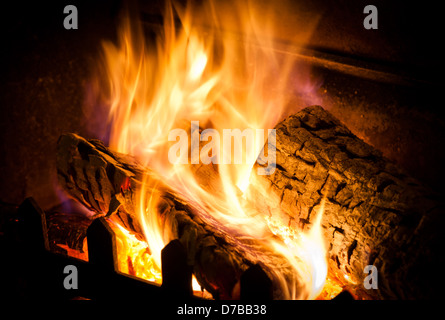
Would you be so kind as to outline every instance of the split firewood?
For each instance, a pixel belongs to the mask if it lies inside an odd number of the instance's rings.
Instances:
[[[293,269],[287,260],[262,242],[227,233],[222,225],[203,220],[204,212],[192,203],[188,202],[163,183],[157,175],[149,169],[139,165],[133,157],[112,151],[106,147],[98,140],[87,140],[75,134],[63,134],[58,141],[57,166],[59,183],[70,195],[89,209],[97,213],[95,217],[111,215],[118,215],[124,225],[137,234],[143,236],[137,212],[138,196],[144,178],[148,185],[144,191],[147,197],[157,198],[156,208],[148,208],[155,211],[166,243],[178,238],[187,250],[188,260],[199,283],[215,297],[223,299],[237,298],[239,294],[239,281],[244,271],[255,264],[259,263],[274,283],[274,299],[286,298],[286,293],[281,290],[280,284],[283,279],[298,288],[304,284],[295,276]]]
[[[270,220],[298,228],[309,228],[324,198],[325,203],[322,225],[328,246],[330,275],[335,277],[353,293],[359,296],[365,295],[379,299],[411,299],[443,296],[443,270],[443,238],[441,229],[444,211],[443,201],[429,189],[404,173],[372,147],[355,136],[342,123],[321,107],[313,105],[287,118],[276,126],[276,171],[271,175],[258,176],[252,171],[248,197],[258,208],[270,214]],[[378,272],[373,284],[371,280],[371,270]],[[372,265],[376,268],[369,267],[365,270],[366,265]]]

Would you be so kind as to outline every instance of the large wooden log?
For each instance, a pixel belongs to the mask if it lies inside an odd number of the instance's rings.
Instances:
[[[311,226],[314,216],[324,197],[325,207],[322,225],[328,249],[330,275],[359,297],[387,298],[427,298],[441,296],[443,282],[439,275],[443,264],[441,227],[443,218],[443,202],[429,189],[405,174],[373,148],[356,137],[341,123],[321,107],[309,107],[277,124],[277,169],[271,176],[257,176],[253,169],[252,182],[246,196],[270,221],[303,229]],[[99,215],[116,212],[121,216],[124,224],[142,233],[134,212],[136,191],[144,174],[148,174],[161,193],[160,211],[166,230],[180,230],[177,236],[186,245],[196,275],[209,291],[227,298],[243,270],[258,260],[242,248],[245,244],[204,222],[195,213],[197,209],[163,185],[153,172],[140,166],[133,158],[110,151],[100,141],[84,139],[71,133],[60,138],[58,154],[59,181],[70,194]],[[218,188],[217,171],[211,166],[198,165],[195,169],[198,177],[211,188]],[[378,289],[365,289],[365,265],[374,265],[378,272]],[[271,266],[284,262],[267,249],[260,246],[251,251],[262,252],[262,259],[272,259]],[[285,274],[290,270],[285,261],[282,269]],[[269,275],[273,278],[275,274],[268,268]]]
[[[223,226],[214,221],[202,219],[206,216],[203,210],[186,201],[178,194],[162,183],[161,179],[152,171],[139,165],[134,158],[111,151],[98,140],[87,140],[75,134],[63,134],[58,141],[57,162],[59,184],[74,198],[91,210],[97,213],[95,217],[116,214],[122,218],[122,223],[137,233],[143,234],[137,211],[138,194],[141,189],[142,180],[147,179],[149,187],[144,189],[147,196],[153,196],[158,199],[155,209],[160,226],[164,233],[164,242],[168,243],[173,239],[179,239],[187,250],[189,264],[193,267],[193,272],[202,286],[216,297],[227,299],[239,297],[239,281],[244,271],[255,264],[259,263],[274,283],[274,299],[287,298],[279,283],[284,279],[297,288],[304,285],[299,281],[287,260],[260,241],[227,233]]]
[[[310,226],[324,197],[325,206],[322,224],[329,251],[329,265],[330,275],[337,278],[355,294],[387,299],[396,298],[412,299],[443,296],[443,279],[441,269],[443,265],[443,219],[444,211],[443,200],[419,182],[405,174],[376,150],[351,133],[342,123],[321,107],[313,105],[287,118],[276,126],[276,171],[270,176],[259,176],[252,170],[251,183],[248,192],[248,198],[264,211],[270,213],[270,219],[298,228]],[[378,289],[366,289],[363,284],[368,273],[363,272],[366,265],[374,265],[378,272]]]

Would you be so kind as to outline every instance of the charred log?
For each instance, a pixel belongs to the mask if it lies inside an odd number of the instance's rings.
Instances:
[[[88,208],[96,213],[95,218],[110,215],[118,215],[123,225],[143,237],[137,210],[138,196],[143,180],[147,182],[144,191],[147,195],[157,198],[155,211],[159,216],[160,229],[164,232],[165,244],[177,238],[186,249],[188,262],[200,284],[217,298],[226,299],[239,297],[239,282],[244,271],[255,264],[260,264],[271,279],[274,285],[274,299],[285,298],[281,289],[276,274],[279,274],[290,281],[298,288],[300,284],[294,276],[292,268],[285,258],[276,253],[261,242],[228,234],[221,225],[202,220],[201,209],[186,201],[162,182],[160,178],[152,171],[139,165],[134,158],[110,150],[97,140],[87,140],[75,134],[65,134],[60,137],[58,144],[57,163],[59,183],[71,196]]]
[[[358,138],[328,112],[315,105],[289,117],[276,126],[277,132],[276,171],[270,176],[258,176],[253,172],[247,198],[274,223],[302,229],[310,228],[321,204],[325,203],[322,225],[328,250],[330,276],[343,284],[355,297],[390,298],[429,298],[441,295],[443,281],[438,277],[443,260],[441,253],[442,237],[439,228],[442,221],[443,203],[432,191],[404,173],[372,147]],[[201,219],[197,208],[167,187],[155,173],[141,166],[131,157],[111,151],[98,140],[86,140],[74,134],[68,134],[61,137],[58,148],[58,174],[61,185],[75,198],[100,216],[118,214],[124,226],[142,235],[135,210],[136,195],[144,176],[148,176],[148,180],[159,196],[158,209],[164,230],[180,240],[186,248],[190,264],[199,281],[208,291],[221,298],[234,297],[233,290],[243,271],[258,262],[249,249],[261,254],[264,269],[273,280],[274,274],[272,269],[277,268],[289,275],[290,270],[284,260],[260,244],[247,241],[251,247],[245,251],[246,245],[208,222]],[[204,176],[203,183],[218,189],[217,172],[213,165],[195,167],[198,176]],[[366,289],[364,283],[368,274],[364,272],[367,265],[374,265],[378,272],[378,289]],[[281,297],[275,291],[274,298]]]
[[[387,299],[396,298],[412,299],[442,296],[443,280],[437,275],[441,274],[439,267],[443,265],[441,231],[444,209],[443,203],[438,196],[419,182],[405,174],[379,152],[354,135],[342,123],[321,107],[313,105],[287,118],[276,126],[276,170],[272,175],[258,176],[253,169],[248,197],[261,209],[270,213],[270,219],[302,229],[309,228],[324,198],[325,202],[322,224],[329,251],[329,268],[331,277],[335,277],[355,294]],[[364,284],[368,275],[364,270],[366,265],[374,265],[378,271],[378,289],[365,289]]]
[[[87,256],[84,249],[85,240],[87,229],[91,222],[91,220],[80,214],[67,214],[59,212],[46,212],[46,219],[48,226],[48,234],[50,250],[57,253],[66,254],[82,259],[86,259]],[[72,228],[73,224],[76,228]]]

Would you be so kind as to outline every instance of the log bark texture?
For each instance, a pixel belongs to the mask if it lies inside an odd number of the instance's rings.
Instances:
[[[191,203],[187,202],[162,182],[155,173],[139,165],[134,158],[109,150],[100,140],[87,140],[75,134],[63,134],[58,141],[57,159],[58,179],[60,184],[71,196],[91,210],[97,213],[95,217],[110,215],[119,215],[122,223],[131,230],[142,235],[142,230],[136,210],[142,181],[145,178],[149,186],[144,193],[158,197],[156,209],[159,215],[160,227],[163,231],[165,244],[174,239],[179,239],[187,250],[188,260],[199,283],[215,297],[226,299],[239,298],[239,281],[244,271],[258,262],[274,283],[274,299],[285,298],[279,284],[279,275],[291,282],[297,287],[302,284],[295,276],[291,266],[286,259],[279,255],[259,241],[227,234],[222,226],[215,222],[204,221],[202,218],[205,213]]]
[[[354,294],[379,299],[397,299],[433,298],[444,296],[442,275],[443,257],[443,234],[442,230],[444,210],[443,200],[422,184],[404,173],[372,147],[351,133],[342,123],[321,107],[313,105],[287,118],[276,126],[276,170],[272,175],[258,176],[253,169],[248,196],[258,207],[269,212],[271,220],[278,220],[290,226],[306,228],[310,226],[323,199],[325,203],[322,225],[328,248],[330,277],[335,277]],[[364,283],[369,282],[364,271],[366,265],[374,265],[378,272],[378,289],[366,289]]]

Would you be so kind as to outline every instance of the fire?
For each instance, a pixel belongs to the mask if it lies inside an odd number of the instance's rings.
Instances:
[[[109,223],[116,235],[116,243],[118,259],[118,268],[120,272],[126,273],[152,282],[161,283],[162,278],[161,274],[161,270],[155,262],[151,254],[147,242],[140,240],[117,222],[112,219],[108,219]]]
[[[110,147],[120,152],[134,155],[139,161],[159,174],[167,185],[190,201],[202,208],[228,230],[264,241],[286,257],[295,269],[296,276],[302,279],[303,286],[297,290],[283,279],[282,289],[288,299],[316,298],[325,283],[327,271],[326,254],[320,224],[323,208],[318,212],[317,220],[309,231],[293,230],[279,223],[265,219],[265,213],[256,213],[243,194],[249,186],[252,168],[269,135],[267,129],[271,129],[285,115],[295,111],[287,108],[289,87],[292,83],[294,60],[279,57],[273,47],[273,30],[262,25],[254,6],[249,3],[232,10],[217,7],[223,4],[212,3],[197,7],[166,4],[163,30],[157,36],[155,43],[149,43],[144,37],[142,26],[127,18],[123,20],[117,45],[107,42],[103,44],[105,73],[100,80],[106,81],[107,102],[111,126]],[[201,133],[190,124],[197,120],[206,129],[210,128],[221,133],[226,129],[252,130],[264,133],[255,136],[252,147],[253,159],[244,151],[242,155],[243,163],[234,164],[218,163],[218,171],[222,188],[218,194],[210,191],[197,180],[193,170],[196,159],[203,159],[192,152],[184,161],[169,162],[168,156],[174,141],[169,140],[169,133],[177,128],[190,133],[190,139]],[[121,254],[120,271],[131,273],[151,281],[161,282],[160,250],[174,237],[162,230],[157,211],[159,197],[156,187],[145,177],[138,199],[138,214],[147,242],[139,240],[118,224],[113,224],[121,239],[118,244]],[[223,144],[222,152],[230,155],[235,146]],[[244,38],[240,40],[231,30],[241,30]],[[180,27],[174,20],[175,13],[181,19]],[[268,240],[266,234],[273,232],[277,236]],[[201,136],[199,147],[205,148],[204,141]],[[214,157],[215,148],[207,158]]]
[[[277,242],[273,244],[277,250],[287,256],[295,269],[303,279],[303,283],[308,286],[303,292],[292,292],[291,298],[298,298],[315,299],[321,292],[325,284],[327,275],[326,250],[323,237],[321,233],[321,219],[324,209],[324,201],[323,201],[317,214],[316,220],[310,231],[305,233],[298,230],[292,229],[281,224],[276,224],[268,218],[269,227],[273,233],[280,236],[285,245]]]

